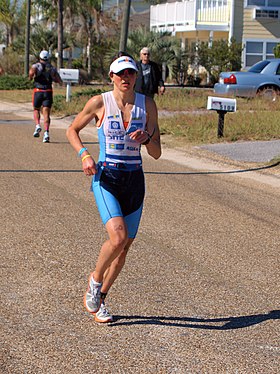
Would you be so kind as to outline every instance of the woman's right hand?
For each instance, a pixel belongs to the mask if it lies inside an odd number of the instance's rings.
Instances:
[[[83,170],[86,176],[88,176],[95,175],[97,172],[97,170],[95,162],[91,155],[86,155],[89,157],[87,157],[82,160],[82,164]]]

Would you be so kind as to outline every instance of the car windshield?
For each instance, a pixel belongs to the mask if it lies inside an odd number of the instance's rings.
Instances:
[[[259,62],[252,66],[248,71],[254,73],[261,73],[261,71],[271,62],[267,61],[262,61],[260,62]]]

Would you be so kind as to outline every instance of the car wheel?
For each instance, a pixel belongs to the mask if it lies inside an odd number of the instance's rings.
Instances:
[[[257,91],[257,96],[260,97],[267,99],[270,101],[271,101],[275,102],[279,96],[279,90],[275,87],[271,86],[267,86],[262,88]]]

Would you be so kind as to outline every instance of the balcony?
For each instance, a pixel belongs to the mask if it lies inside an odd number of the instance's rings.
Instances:
[[[184,0],[184,1],[172,3],[168,3],[151,6],[150,19],[150,29],[154,31],[165,31],[172,32],[173,36],[177,32],[196,31],[200,30],[219,31],[229,31],[230,27],[231,0]]]

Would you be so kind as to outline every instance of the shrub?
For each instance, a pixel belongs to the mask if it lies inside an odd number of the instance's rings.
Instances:
[[[81,69],[85,68],[83,66],[83,64],[81,57],[80,59],[73,59],[72,62],[72,69]]]
[[[63,104],[64,106],[65,100],[66,100],[64,95],[54,95],[53,100],[53,107],[54,111],[59,111],[61,108]]]
[[[24,64],[23,59],[18,53],[14,51],[10,48],[6,48],[5,53],[1,56],[0,60],[0,64],[6,74],[13,75],[22,75],[24,72]]]
[[[273,48],[275,58],[280,58],[280,44],[279,42],[276,46],[276,47]]]
[[[73,95],[73,97],[88,96],[90,97],[101,94],[101,93],[106,91],[99,89],[88,88],[90,89],[86,89],[82,91],[75,92]]]
[[[12,90],[17,89],[22,90],[29,89],[33,88],[33,83],[26,77],[19,75],[4,75],[0,77],[0,90]]]

